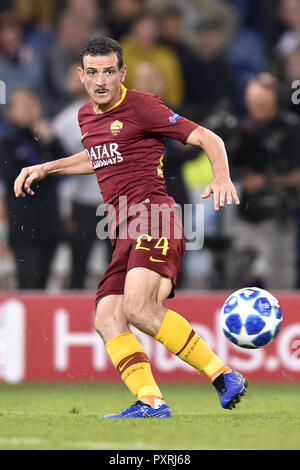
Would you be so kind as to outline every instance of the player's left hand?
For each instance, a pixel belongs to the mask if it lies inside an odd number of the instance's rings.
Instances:
[[[214,209],[219,211],[219,208],[224,206],[225,204],[230,205],[232,204],[232,199],[237,204],[241,203],[240,202],[238,197],[234,186],[232,182],[228,177],[226,180],[219,180],[215,179],[205,188],[205,192],[201,196],[201,198],[206,199],[212,194],[214,195]]]

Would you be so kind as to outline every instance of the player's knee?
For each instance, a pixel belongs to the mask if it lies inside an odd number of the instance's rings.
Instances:
[[[111,328],[111,321],[109,317],[103,309],[97,309],[94,320],[94,327],[98,334],[104,339],[106,335],[106,331]]]
[[[137,295],[129,295],[124,297],[123,310],[128,322],[133,325],[138,326],[136,324],[147,320],[147,304],[146,300],[142,298]]]
[[[122,304],[120,303],[116,305],[110,302],[104,302],[102,303],[98,303],[94,320],[94,327],[97,332],[102,338],[104,342],[106,342],[124,332],[128,330],[127,326],[127,322],[122,309]]]
[[[125,326],[119,317],[118,312],[105,308],[98,308],[95,315],[94,324],[95,329],[102,338],[104,342],[106,342],[118,335],[124,331]]]
[[[161,306],[154,302],[148,299],[138,298],[138,296],[133,296],[130,298],[124,298],[124,313],[126,316],[128,323],[149,334],[152,334],[155,329],[153,327],[159,320],[161,313]]]

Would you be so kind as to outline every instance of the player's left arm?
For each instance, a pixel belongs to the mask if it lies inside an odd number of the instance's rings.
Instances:
[[[239,200],[234,186],[231,180],[230,175],[227,154],[223,140],[213,132],[201,126],[199,126],[191,132],[186,141],[187,144],[201,147],[206,153],[211,163],[213,172],[213,181],[206,187],[203,195],[201,196],[203,199],[208,198],[212,193],[214,196],[214,208],[217,210],[226,204],[231,205],[233,199],[236,204],[239,204]]]

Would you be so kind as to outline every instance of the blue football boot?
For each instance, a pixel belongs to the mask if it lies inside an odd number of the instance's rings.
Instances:
[[[170,409],[168,405],[164,403],[158,408],[153,408],[149,405],[139,400],[135,404],[124,410],[118,413],[114,414],[109,414],[102,417],[105,418],[167,418],[171,417],[171,413]]]
[[[238,372],[234,371],[220,374],[213,382],[213,384],[217,391],[220,399],[221,406],[226,409],[233,409],[238,402],[240,402],[241,397],[246,393],[246,387],[248,386],[248,382],[244,376]]]

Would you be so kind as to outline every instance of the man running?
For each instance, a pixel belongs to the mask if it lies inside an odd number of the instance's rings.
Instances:
[[[207,375],[217,390],[223,408],[232,409],[245,392],[247,381],[241,374],[224,365],[182,315],[164,307],[164,301],[173,295],[184,252],[184,239],[181,223],[175,211],[169,211],[175,206],[175,201],[167,194],[163,174],[163,137],[167,136],[203,148],[211,161],[214,177],[212,183],[208,185],[202,197],[206,198],[213,194],[216,211],[225,204],[240,203],[230,177],[226,152],[223,142],[217,135],[170,110],[158,96],[126,89],[123,84],[126,74],[126,67],[123,63],[122,50],[118,42],[109,38],[98,38],[89,42],[82,52],[79,76],[91,99],[80,109],[78,118],[85,150],[72,156],[43,164],[24,168],[15,181],[15,196],[20,197],[34,194],[32,184],[52,174],[67,175],[95,173],[105,202],[109,208],[108,216],[112,241],[115,247],[111,262],[99,284],[96,299],[95,328],[104,341],[107,352],[125,384],[137,398],[136,403],[120,413],[106,415],[105,418],[150,417],[170,417],[171,413],[152,374],[150,362],[144,349],[130,329],[130,324],[159,341],[170,351],[199,371]],[[128,227],[137,220],[144,227],[137,237],[130,236]],[[165,232],[162,222],[169,216],[169,231]],[[156,217],[158,208],[162,208],[162,217]],[[182,236],[178,238],[178,229],[182,231]],[[140,207],[139,215],[134,211]]]

